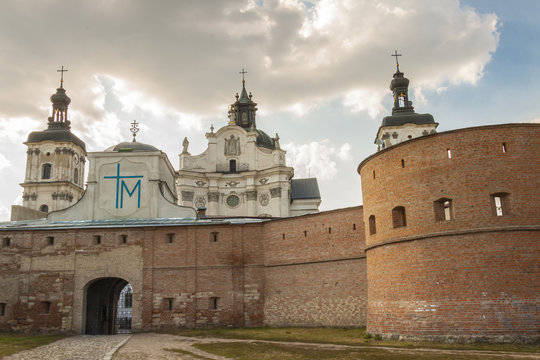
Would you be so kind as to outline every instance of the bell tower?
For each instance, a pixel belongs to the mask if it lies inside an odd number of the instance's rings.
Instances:
[[[50,98],[52,105],[52,112],[48,120],[47,129],[30,133],[25,144],[28,148],[25,179],[21,185],[23,189],[23,207],[39,211],[45,214],[51,211],[59,210],[72,205],[80,199],[84,191],[84,166],[86,159],[85,143],[71,132],[70,122],[68,118],[68,106],[71,101],[63,87],[63,76],[66,71],[63,66],[59,71],[61,75],[60,86]]]
[[[245,80],[244,76],[247,72],[243,69],[240,73],[242,76],[242,88],[241,95],[236,94],[236,102],[231,105],[228,113],[229,121],[229,125],[236,125],[241,127],[247,130],[252,130],[256,129],[256,120],[255,120],[257,108],[257,104],[252,101],[252,96],[250,92],[248,96],[245,86]]]

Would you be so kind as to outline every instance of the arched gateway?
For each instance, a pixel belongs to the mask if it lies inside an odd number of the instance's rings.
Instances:
[[[93,335],[102,335],[115,334],[119,332],[126,332],[128,324],[131,325],[131,298],[126,299],[126,293],[131,294],[131,287],[127,281],[121,278],[113,277],[94,279],[85,286],[85,303],[83,315],[85,318],[85,333]],[[122,321],[119,321],[119,308],[121,313]],[[129,308],[129,316],[126,313]],[[124,320],[128,317],[129,321]],[[128,287],[128,291],[124,290]]]

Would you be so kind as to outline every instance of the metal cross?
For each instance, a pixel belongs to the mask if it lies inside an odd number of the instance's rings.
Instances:
[[[243,82],[245,82],[244,78],[244,74],[249,73],[243,69],[242,70],[242,71],[238,73],[242,74],[242,78]]]
[[[139,130],[138,128],[138,124],[135,119],[131,124],[132,126],[130,130],[132,132],[133,136],[133,142],[136,142],[136,135]]]
[[[63,88],[63,73],[68,71],[66,68],[65,70],[63,65],[61,68],[62,69],[57,70],[57,72],[61,72],[61,84],[60,88]]]
[[[397,50],[395,50],[395,53],[390,56],[394,56],[396,59],[396,63],[398,73],[399,71],[399,67],[398,56],[402,56],[402,55],[397,53]]]

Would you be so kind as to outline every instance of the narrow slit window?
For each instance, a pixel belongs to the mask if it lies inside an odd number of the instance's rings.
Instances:
[[[126,244],[127,242],[127,235],[123,234],[121,235],[120,236],[120,240],[121,244]]]
[[[164,304],[165,310],[170,311],[172,311],[173,310],[174,300],[173,298],[165,298],[164,300]]]
[[[285,240],[285,235],[283,232],[282,237],[282,239]]]
[[[51,312],[51,302],[49,301],[45,301],[41,303],[41,313],[44,314],[50,314]]]
[[[504,216],[509,214],[510,210],[509,194],[507,193],[496,193],[491,195],[492,199],[494,214],[499,217],[500,216]]]
[[[504,141],[502,144],[502,152],[504,153],[508,152],[507,151],[506,143]]]
[[[356,225],[357,224],[353,223],[353,230],[356,230]]]
[[[219,233],[217,232],[212,232],[211,234],[211,238],[212,242],[218,242],[218,237]]]
[[[0,316],[5,316],[6,310],[6,303],[0,303]]]
[[[217,310],[219,305],[219,298],[217,297],[211,297],[209,300],[209,306],[210,310]]]
[[[371,215],[369,218],[369,229],[370,235],[376,234],[376,219],[375,215]]]
[[[405,166],[405,164],[404,159],[401,159],[401,167],[404,168]]]
[[[376,174],[374,169],[373,172],[373,179],[376,179]]]
[[[7,237],[4,237],[2,240],[2,247],[7,248],[9,248],[11,245],[11,238]]]
[[[304,237],[307,237],[307,232],[308,231],[304,230]]]
[[[448,159],[451,159],[452,157],[451,149],[447,149],[447,155]]]
[[[100,245],[101,243],[101,236],[99,235],[95,235],[94,238],[94,242],[96,245]]]
[[[332,229],[330,226],[328,229],[328,233],[331,234],[332,230]]]
[[[49,236],[46,238],[47,244],[47,245],[52,246],[54,245],[54,238],[53,236]]]
[[[168,235],[167,233],[167,241],[170,245],[171,244],[174,242],[174,235],[173,233],[169,233]]]

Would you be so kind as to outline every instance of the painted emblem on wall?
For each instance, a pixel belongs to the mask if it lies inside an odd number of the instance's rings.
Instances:
[[[261,194],[259,197],[259,201],[262,206],[267,206],[269,202],[270,198],[268,193],[264,193],[266,194]]]
[[[116,176],[104,176],[105,179],[116,179],[116,208],[119,209],[123,208],[124,202],[124,194],[126,193],[131,198],[134,194],[137,190],[137,208],[140,208],[141,190],[141,181],[142,175],[128,175],[120,176],[120,163],[117,163],[117,169]],[[138,179],[134,184],[130,189],[126,183],[125,179]]]

